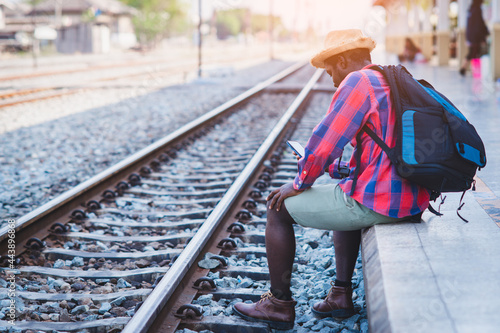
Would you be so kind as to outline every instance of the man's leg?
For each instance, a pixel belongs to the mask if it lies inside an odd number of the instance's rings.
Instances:
[[[246,303],[236,303],[233,307],[235,313],[248,320],[268,323],[271,328],[282,329],[289,329],[293,328],[295,319],[295,308],[296,302],[292,300],[290,289],[291,272],[295,255],[295,239],[293,227],[294,221],[291,217],[283,204],[282,205],[280,211],[271,210],[267,209],[267,222],[265,235],[266,243],[266,248],[271,284],[271,293],[264,294],[259,302],[250,304]]]
[[[325,300],[317,303],[312,307],[312,311],[318,316],[323,317],[348,317],[354,314],[354,308],[352,300],[352,290],[351,281],[358,254],[361,237],[361,230],[356,231],[335,231],[333,239],[334,243],[336,264],[336,278],[335,283],[330,290]]]
[[[347,283],[350,285],[353,273],[358,255],[361,238],[361,233],[360,229],[355,231],[335,231],[333,238],[335,251],[336,267],[336,280]]]
[[[279,212],[272,210],[267,210],[266,241],[266,249],[269,268],[270,272],[271,286],[274,295],[279,298],[287,299],[291,298],[290,286],[291,272],[295,255],[295,238],[293,224],[295,223],[284,206]],[[358,255],[361,238],[361,230],[354,231],[335,231],[333,236],[336,262],[336,279],[342,284],[349,284],[344,286],[350,286],[351,281]]]
[[[279,211],[267,209],[267,222],[265,234],[266,248],[267,257],[270,274],[271,286],[271,290],[274,296],[280,299],[286,300],[290,300],[292,297],[290,289],[291,274],[295,255],[296,244],[293,226],[295,222],[286,209],[284,203]]]

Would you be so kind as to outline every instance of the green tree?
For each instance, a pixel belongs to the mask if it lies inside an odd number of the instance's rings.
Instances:
[[[216,26],[217,30],[217,37],[220,39],[225,39],[231,36],[235,36],[242,32],[243,18],[240,14],[241,10],[228,10],[222,11],[217,12]]]
[[[231,36],[235,36],[241,33],[250,33],[269,32],[269,16],[260,14],[251,14],[250,10],[246,8],[242,8],[240,9],[235,9],[220,11],[216,12],[216,17],[217,37],[220,39],[225,39]],[[279,36],[283,36],[287,34],[287,32],[282,22],[281,17],[273,16],[273,25],[274,33]]]
[[[252,33],[256,33],[263,32],[261,31],[267,32],[269,28],[269,16],[260,14],[253,14],[251,20],[251,29]]]
[[[269,15],[255,14],[251,18],[251,29],[252,33],[267,32],[269,31]],[[273,16],[273,28],[279,35],[286,34],[286,29],[283,24],[281,17]]]
[[[138,15],[133,20],[136,32],[141,42],[149,44],[163,38],[173,36],[184,32],[188,29],[189,25],[187,17],[187,11],[183,2],[179,0],[120,0],[124,3],[135,8],[139,11]]]

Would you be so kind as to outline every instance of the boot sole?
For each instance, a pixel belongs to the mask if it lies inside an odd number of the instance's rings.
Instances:
[[[350,317],[355,314],[355,313],[354,309],[341,309],[335,310],[328,312],[321,312],[316,310],[312,307],[311,306],[311,310],[316,316],[321,318],[330,317],[345,318]]]
[[[246,315],[240,312],[233,306],[233,311],[241,317],[245,319],[246,320],[253,322],[262,322],[268,324],[271,328],[281,330],[288,330],[293,329],[294,326],[294,322],[281,322],[271,321],[263,319],[254,318]]]

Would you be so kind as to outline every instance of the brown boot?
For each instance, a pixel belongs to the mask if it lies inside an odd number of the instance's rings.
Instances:
[[[287,301],[280,300],[273,296],[271,292],[267,292],[261,296],[261,300],[256,303],[249,304],[245,303],[236,303],[233,307],[234,310],[238,315],[247,320],[267,323],[272,328],[282,330],[292,329],[294,327],[295,315],[295,306],[297,302],[293,300]]]
[[[320,317],[350,317],[355,313],[353,304],[352,299],[352,287],[341,287],[333,285],[329,292],[326,298],[322,301],[315,304],[311,309],[314,314]]]

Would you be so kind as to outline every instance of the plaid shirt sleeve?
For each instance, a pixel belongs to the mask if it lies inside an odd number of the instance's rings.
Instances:
[[[327,114],[315,128],[312,135],[305,148],[305,156],[298,161],[298,173],[294,180],[293,185],[296,190],[303,190],[312,186],[316,179],[323,174],[326,166],[332,164],[334,160],[341,156],[343,147],[354,138],[362,125],[366,114],[371,108],[371,97],[374,92],[370,92],[370,86],[361,72],[353,72],[346,77],[335,94]],[[333,168],[330,166],[331,173],[333,174]]]
[[[340,163],[339,164],[339,159],[335,159],[335,160],[332,165],[331,163],[328,169],[330,177],[336,179],[340,179],[343,177],[339,172],[340,168],[349,168],[349,164],[348,163],[344,161],[340,161]]]

